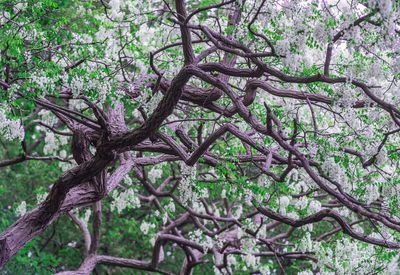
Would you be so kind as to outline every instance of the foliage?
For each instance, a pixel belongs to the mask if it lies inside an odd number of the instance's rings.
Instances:
[[[398,85],[400,77],[400,5],[394,0],[285,1],[265,0],[240,1],[190,0],[138,1],[13,0],[0,2],[0,207],[0,265],[2,274],[50,274],[74,269],[86,274],[147,274],[151,272],[181,274],[277,274],[399,274],[400,222],[399,196],[400,172],[400,95]]]

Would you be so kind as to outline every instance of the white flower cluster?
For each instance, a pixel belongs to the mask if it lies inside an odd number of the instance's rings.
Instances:
[[[116,209],[118,213],[120,213],[125,209],[128,207],[133,208],[133,209],[138,208],[141,206],[139,197],[137,195],[133,189],[126,189],[128,190],[121,192],[116,191],[118,190],[114,190],[111,195],[113,199],[112,203],[111,204],[111,210],[115,210]]]
[[[157,179],[161,178],[162,174],[162,169],[161,169],[154,167],[149,171],[148,176],[148,177],[151,183],[155,183]]]
[[[393,1],[391,0],[369,0],[368,3],[370,7],[377,7],[379,11],[384,17],[388,16],[392,13],[393,9]]]
[[[307,197],[303,196],[298,199],[297,200],[295,204],[296,208],[301,210],[306,208],[308,204],[308,200]]]
[[[43,149],[43,152],[45,155],[49,155],[57,153],[57,152],[61,146],[66,145],[68,142],[68,137],[66,136],[61,136],[59,135],[55,136],[54,133],[49,131],[50,132],[46,132],[45,141],[45,145]],[[63,155],[66,156],[66,152],[64,152]]]
[[[76,241],[72,241],[68,243],[67,242],[67,246],[73,248],[75,248],[77,244],[77,242]]]
[[[397,58],[393,60],[392,66],[392,70],[394,74],[399,74],[400,72],[400,57],[397,57]]]
[[[189,239],[197,243],[203,247],[205,251],[211,250],[214,245],[214,242],[212,238],[208,236],[203,234],[203,232],[199,229],[189,233]]]
[[[373,245],[367,244],[347,238],[344,238],[336,241],[335,249],[332,250],[330,247],[322,246],[321,243],[317,242],[311,240],[311,236],[309,232],[307,232],[301,241],[298,248],[302,252],[315,252],[318,259],[317,264],[313,264],[313,269],[319,268],[321,273],[326,275],[331,274],[337,274],[341,275],[350,274],[370,274],[376,271],[376,265],[382,264],[382,263],[371,261],[371,255],[374,255],[375,249]],[[385,274],[398,274],[398,256],[395,256],[389,263],[383,264],[386,266],[386,270]],[[311,273],[303,273],[307,275]],[[375,236],[379,238],[381,236]]]
[[[279,213],[280,213],[284,215],[286,214],[286,210],[290,203],[290,198],[287,196],[283,196],[279,198]]]
[[[181,174],[182,178],[178,188],[180,193],[180,198],[181,200],[184,205],[188,205],[189,202],[198,200],[197,199],[197,195],[195,191],[193,189],[192,183],[196,178],[196,170],[197,172],[196,166],[189,166],[187,165],[183,162],[180,163],[181,169]]]
[[[87,106],[83,100],[77,99],[72,99],[70,100],[69,101],[69,107],[77,111],[80,111],[87,107]]]
[[[321,209],[321,204],[320,202],[316,200],[312,200],[309,204],[308,209],[308,214],[314,214],[320,211]]]
[[[27,211],[27,206],[25,201],[22,201],[17,207],[15,210],[16,215],[20,217],[24,215]]]
[[[47,132],[45,138],[45,145],[43,150],[45,155],[52,153],[58,149],[58,144],[57,146],[55,136],[53,132]]]
[[[253,255],[255,253],[259,252],[256,241],[252,236],[243,239],[242,242],[242,250],[245,254],[246,255],[242,255],[242,259],[245,263],[248,268],[255,268],[259,265],[260,259],[260,258]]]
[[[58,165],[62,172],[65,172],[71,169],[77,165],[77,163],[73,160],[71,160],[67,162],[59,162]]]
[[[19,120],[14,120],[8,119],[6,115],[5,110],[1,109],[0,110],[0,134],[5,138],[8,140],[12,140],[17,139],[21,141],[24,139],[24,129]]]
[[[47,197],[48,193],[40,193],[36,195],[37,204],[40,204],[45,201],[46,197]]]
[[[57,123],[57,118],[52,112],[48,110],[42,109],[38,114],[40,117],[42,122],[50,126],[52,126]]]
[[[79,76],[73,77],[69,85],[75,97],[82,94],[86,91],[92,90],[97,92],[97,96],[98,100],[102,103],[106,100],[107,97],[110,93],[112,89],[111,85],[112,81],[104,81],[104,78],[106,78],[106,74],[98,74],[96,78],[86,78]]]
[[[51,78],[45,75],[41,75],[41,73],[39,72],[35,72],[30,75],[30,80],[34,87],[36,86],[39,90],[39,92],[50,92],[56,89],[56,83],[59,79],[59,77]]]
[[[380,151],[378,153],[376,157],[376,163],[377,165],[381,165],[385,163],[388,159],[388,153],[385,147],[382,147]]]
[[[399,255],[398,255],[394,257],[393,257],[389,263],[386,268],[387,274],[394,274],[398,275],[400,274],[399,265],[399,261],[398,263],[399,257]]]
[[[200,201],[196,200],[192,200],[192,207],[194,211],[200,214],[206,214],[206,211],[203,205]]]
[[[141,223],[140,229],[143,234],[146,235],[148,234],[150,229],[154,229],[155,228],[155,224],[149,223],[145,221]]]
[[[240,203],[238,206],[236,206],[233,212],[233,217],[237,219],[238,219],[242,216],[243,212],[243,207]]]
[[[313,250],[315,246],[315,245],[311,239],[311,235],[310,232],[306,232],[305,236],[302,238],[298,248],[301,252],[305,253],[306,252],[311,252],[315,250]]]
[[[345,190],[349,187],[348,184],[348,178],[344,171],[344,170],[340,165],[335,162],[333,158],[329,157],[328,156],[321,166],[323,172],[327,174],[330,178],[337,182],[345,188]]]
[[[174,213],[176,209],[175,205],[173,201],[171,201],[166,205],[164,206],[165,210],[170,212],[173,213]]]
[[[150,27],[146,24],[142,24],[140,27],[139,31],[136,34],[136,38],[145,46],[150,46],[153,42],[154,41],[155,29]],[[148,50],[151,51],[151,49]]]
[[[77,76],[79,77],[76,77],[72,78],[70,85],[72,92],[75,96],[79,95],[83,90],[84,86],[84,81],[83,77]]]
[[[367,204],[370,204],[375,201],[379,198],[380,194],[378,186],[372,184],[368,184],[365,189],[365,198],[367,202]]]
[[[121,6],[121,1],[119,0],[111,0],[109,3],[109,4],[111,8],[111,18],[118,20],[121,20],[123,16],[123,14],[120,10]]]
[[[124,42],[128,42],[132,43],[132,35],[130,31],[130,26],[131,26],[129,22],[121,22],[120,19],[122,19],[124,15],[121,10],[122,4],[119,0],[112,0],[113,7],[110,16],[115,18],[113,19],[120,22],[112,22],[104,15],[97,15],[96,17],[99,21],[104,22],[108,22],[100,27],[99,30],[95,35],[96,41],[103,43],[102,54],[104,54],[103,61],[107,63],[113,63],[119,60],[121,52],[125,55],[135,59],[134,52],[124,47]],[[120,75],[119,73],[114,76],[118,79]]]
[[[314,32],[314,36],[318,42],[322,45],[323,45],[327,42],[327,38],[328,38],[330,34],[326,32],[328,31],[325,24],[321,22],[318,22],[315,26]]]
[[[371,255],[375,254],[374,247],[370,245],[365,246],[359,242],[350,240],[345,238],[337,241],[334,256],[332,260],[332,264],[335,268],[337,274],[351,274],[355,272],[359,274],[369,274],[373,273],[374,269],[374,263],[370,259]]]
[[[244,254],[246,255],[242,255],[242,259],[245,263],[247,267],[251,268],[255,268],[259,265],[260,259],[260,258],[255,256],[251,254]]]
[[[311,158],[315,158],[317,156],[318,150],[318,146],[317,144],[313,142],[309,142],[307,148]]]
[[[24,3],[20,2],[22,3],[18,3],[14,6],[13,10],[14,8],[14,12],[16,12],[16,13],[20,11],[22,11],[27,7],[27,3]]]
[[[97,41],[99,42],[108,38],[113,35],[113,30],[108,29],[103,26],[100,26],[99,30],[95,35]]]
[[[145,109],[148,114],[152,114],[157,107],[163,97],[163,94],[160,92],[159,92],[153,96],[144,106]]]

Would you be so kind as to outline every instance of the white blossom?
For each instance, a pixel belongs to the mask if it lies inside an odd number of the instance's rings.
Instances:
[[[16,215],[20,217],[24,215],[27,211],[27,206],[26,201],[22,201],[17,207],[15,211]]]
[[[48,195],[48,193],[40,193],[36,195],[37,203],[38,204],[40,204],[45,201],[45,200]]]
[[[148,176],[149,180],[153,183],[155,183],[157,179],[159,179],[162,175],[162,170],[155,167],[154,167],[149,171]]]
[[[150,229],[153,228],[154,230],[155,226],[155,225],[151,223],[149,223],[145,221],[141,223],[140,229],[142,233],[146,235],[148,234]]]
[[[366,196],[367,203],[370,204],[378,199],[380,195],[379,190],[379,189],[376,185],[370,184],[369,183],[366,187],[365,192],[366,192],[365,196]]]
[[[77,244],[77,242],[76,241],[72,241],[68,243],[67,242],[67,246],[73,248],[75,248]]]
[[[399,255],[395,255],[397,256],[393,257],[387,266],[387,274],[399,275],[400,274],[399,261],[398,263]]]
[[[165,207],[166,210],[172,212],[172,213],[175,212],[175,205],[173,201],[170,201]]]
[[[196,201],[197,199],[197,195],[193,188],[193,182],[196,178],[196,166],[189,166],[187,165],[183,162],[180,163],[181,169],[181,174],[182,178],[178,187],[180,194],[180,198],[183,204],[187,204],[192,201]]]
[[[16,139],[22,141],[24,138],[24,129],[20,122],[20,120],[12,120],[7,118],[6,115],[5,110],[1,109],[0,110],[0,134],[5,138],[8,140],[12,140]]]
[[[312,200],[309,205],[308,209],[308,213],[310,214],[314,214],[320,211],[321,209],[321,204],[320,202],[316,200]]]
[[[299,246],[299,250],[302,252],[309,252],[313,251],[313,241],[312,243],[310,232],[307,232],[303,238],[302,239]]]
[[[141,205],[140,200],[138,196],[133,189],[128,189],[122,192],[119,192],[116,190],[113,191],[111,195],[113,199],[113,200],[111,204],[111,210],[115,210],[116,209],[118,213],[120,213],[125,209],[128,207],[135,209],[140,207]]]
[[[290,198],[286,196],[283,196],[279,198],[279,212],[282,214],[286,214],[286,208],[289,206],[290,202]]]
[[[121,0],[111,0],[109,3],[109,4],[111,8],[111,17],[115,19],[122,19],[123,15],[124,14],[120,11],[121,5]]]
[[[203,234],[203,232],[199,229],[196,230],[189,233],[189,239],[196,242],[202,246],[203,246],[204,250],[207,251],[211,249],[214,245],[214,242],[212,238],[207,235]]]
[[[303,209],[307,207],[308,203],[308,199],[304,196],[303,195],[300,199],[299,198],[295,204],[296,208],[301,209]]]
[[[256,268],[258,266],[260,259],[260,258],[255,256],[251,254],[245,254],[247,255],[243,255],[242,258],[246,265],[250,268]]]

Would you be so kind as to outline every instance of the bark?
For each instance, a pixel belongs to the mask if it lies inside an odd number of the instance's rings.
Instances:
[[[0,268],[21,248],[30,240],[41,233],[55,220],[61,215],[65,198],[72,188],[79,186],[101,173],[106,167],[112,163],[116,156],[115,150],[122,152],[128,150],[131,146],[135,146],[149,137],[171,113],[179,100],[184,86],[189,79],[190,75],[185,66],[173,80],[169,89],[154,112],[146,122],[139,128],[132,131],[123,133],[126,128],[123,118],[124,112],[122,104],[118,105],[115,109],[111,125],[113,137],[110,137],[110,141],[102,141],[98,147],[96,155],[91,159],[68,171],[54,184],[45,202],[37,208],[27,213],[19,219],[4,232],[0,236]],[[81,197],[75,197],[74,200],[79,201]],[[69,210],[77,206],[69,204],[71,207]],[[87,198],[87,193],[83,195]]]

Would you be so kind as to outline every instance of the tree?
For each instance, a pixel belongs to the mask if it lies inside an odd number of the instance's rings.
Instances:
[[[398,203],[400,178],[400,94],[397,86],[400,76],[400,4],[391,0],[347,1],[205,0],[123,1],[12,0],[0,2],[0,24],[1,154],[2,233],[0,237],[0,265],[11,273],[17,267],[6,265],[15,254],[29,253],[18,261],[23,264],[43,259],[45,251],[59,251],[67,246],[62,239],[81,230],[82,244],[72,241],[67,244],[82,253],[65,252],[64,262],[55,259],[35,264],[61,274],[88,274],[101,270],[109,273],[122,272],[120,267],[130,267],[129,272],[156,272],[164,274],[189,274],[202,272],[220,274],[256,273],[347,274],[393,273],[399,270],[400,224]],[[55,241],[57,232],[61,233],[59,244]]]

